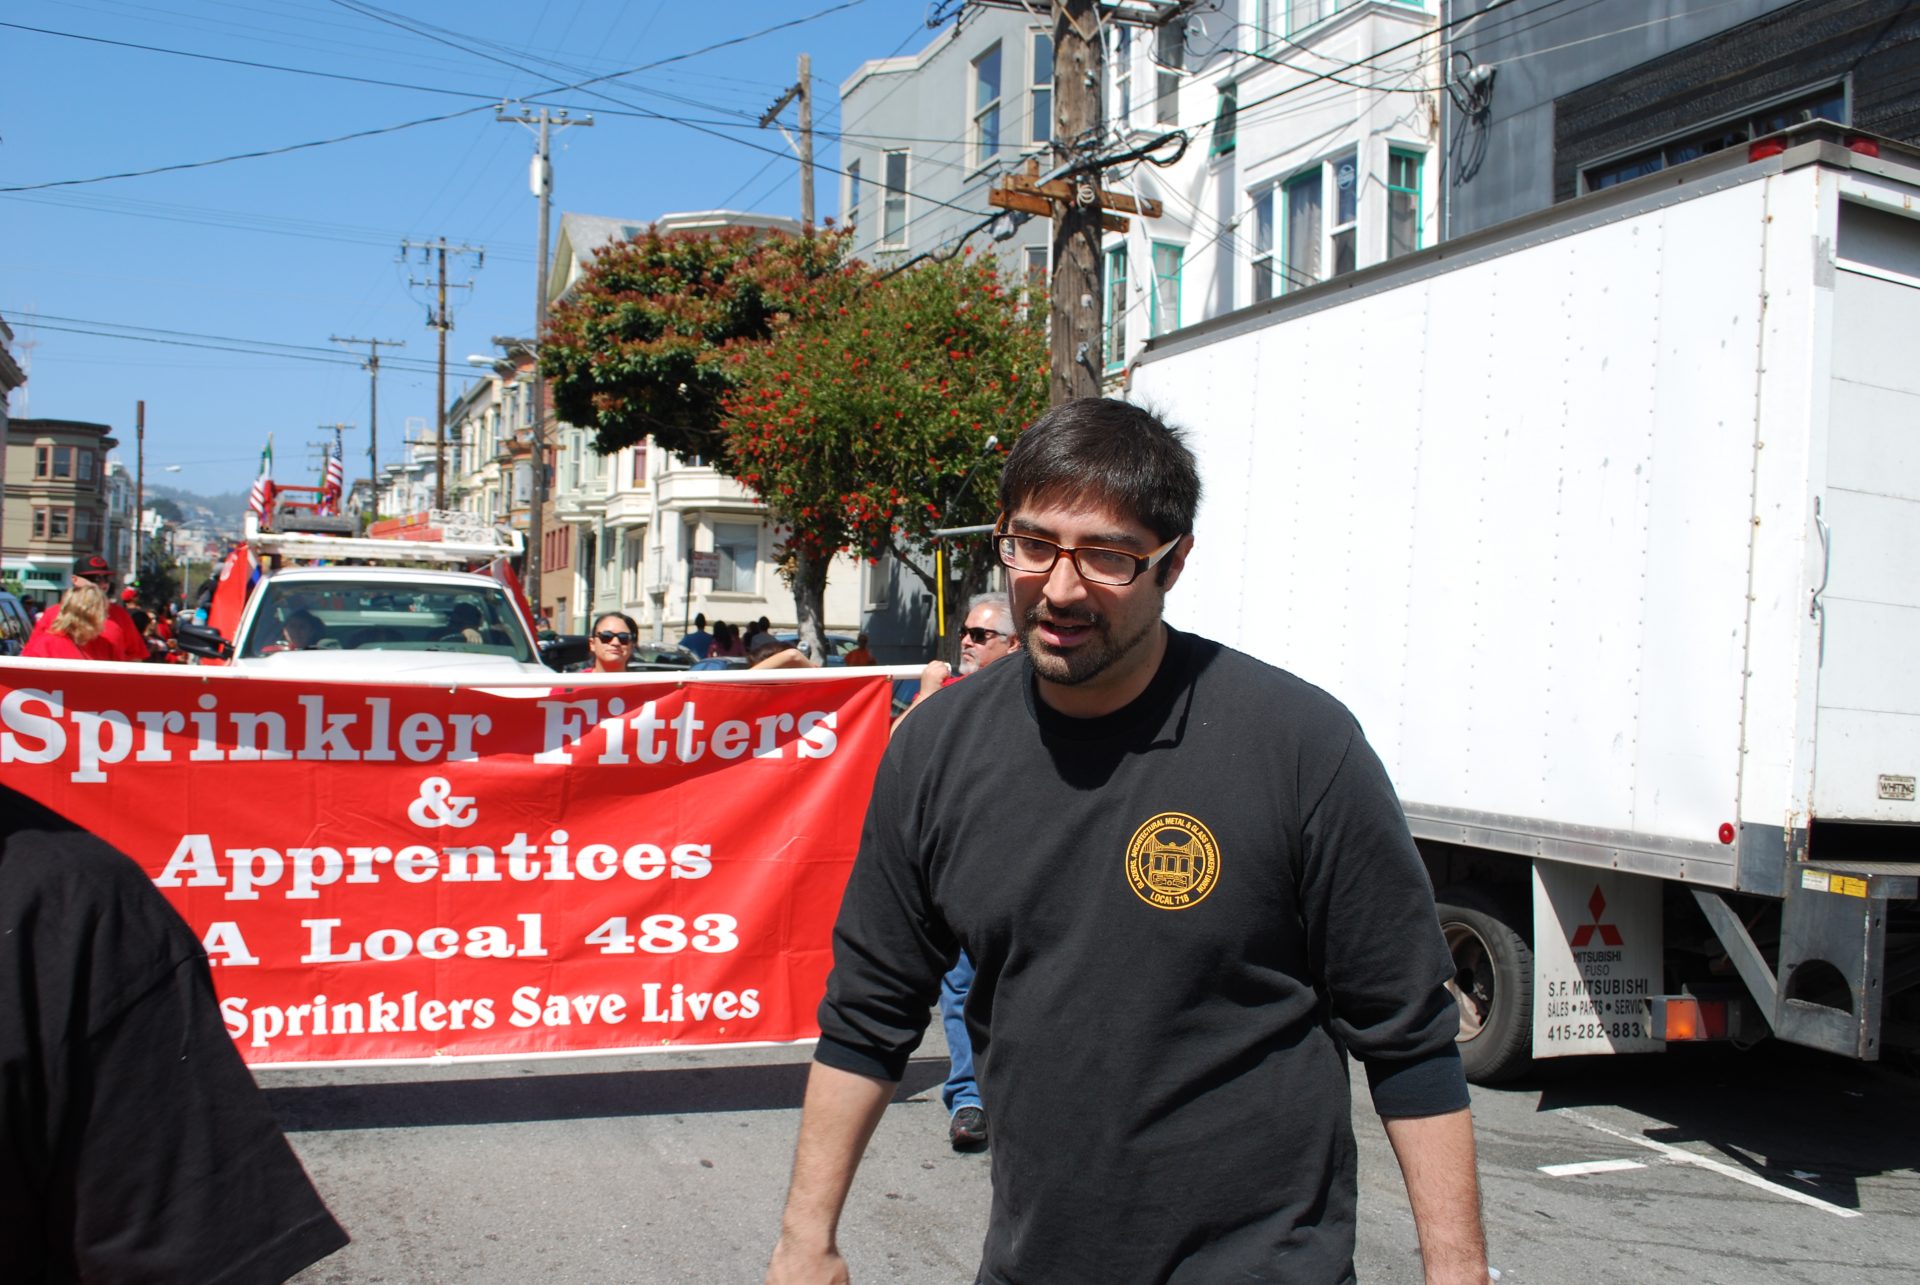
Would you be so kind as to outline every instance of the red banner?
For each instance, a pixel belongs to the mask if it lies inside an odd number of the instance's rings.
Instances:
[[[0,661],[0,780],[97,833],[142,864],[207,945],[229,1030],[248,1061],[266,1063],[560,1053],[811,1038],[830,960],[830,933],[888,727],[889,684],[878,674],[771,681],[589,680],[563,685],[464,687],[318,683],[210,671]]]

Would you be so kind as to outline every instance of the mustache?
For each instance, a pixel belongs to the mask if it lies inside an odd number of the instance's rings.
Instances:
[[[1027,609],[1023,615],[1023,623],[1030,629],[1044,623],[1058,625],[1099,627],[1104,621],[1104,617],[1098,611],[1050,609],[1043,614],[1038,603]]]

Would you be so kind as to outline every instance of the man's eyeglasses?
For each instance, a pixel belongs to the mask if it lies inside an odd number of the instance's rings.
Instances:
[[[594,636],[598,641],[604,644],[617,644],[631,646],[634,641],[634,634],[627,632],[603,631],[597,632]]]
[[[1063,554],[1072,562],[1081,578],[1088,582],[1112,586],[1124,586],[1132,583],[1138,576],[1164,559],[1180,541],[1178,536],[1145,555],[1139,555],[1123,550],[1098,546],[1068,547],[1040,537],[1001,532],[995,535],[994,547],[1001,562],[1010,569],[1029,574],[1049,573]]]
[[[958,632],[977,646],[984,645],[994,638],[1010,638],[1011,634],[978,626],[964,626]]]

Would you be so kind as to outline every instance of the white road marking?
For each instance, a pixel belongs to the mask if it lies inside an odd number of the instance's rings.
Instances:
[[[1539,1166],[1539,1171],[1552,1177],[1570,1177],[1642,1169],[1647,1167],[1643,1162],[1624,1159],[1604,1160]]]
[[[1695,1166],[1842,1218],[1857,1218],[1863,1216],[1860,1211],[1847,1209],[1770,1181],[1739,1167],[1639,1135],[1621,1131],[1575,1111],[1561,1110],[1557,1114],[1609,1136],[1655,1151],[1673,1163]]]

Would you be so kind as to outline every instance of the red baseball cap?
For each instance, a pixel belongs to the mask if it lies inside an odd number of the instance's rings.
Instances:
[[[122,601],[126,603],[131,603],[137,601],[137,592],[133,587],[128,587],[123,590],[121,597]]]

